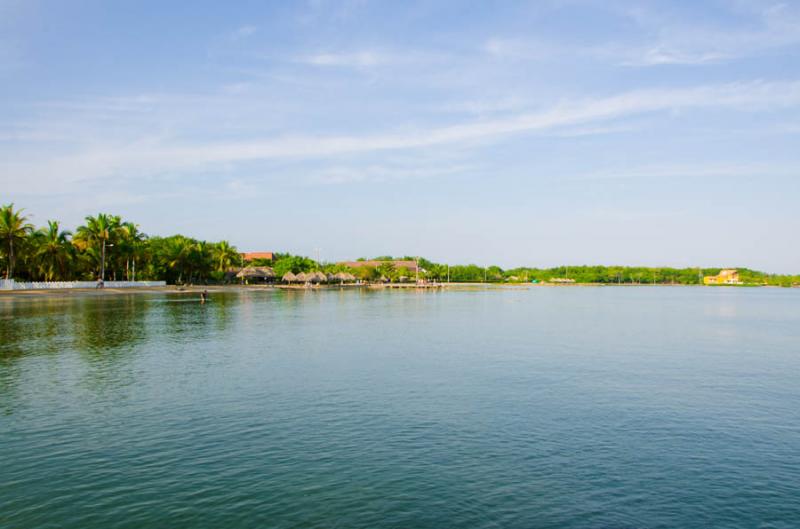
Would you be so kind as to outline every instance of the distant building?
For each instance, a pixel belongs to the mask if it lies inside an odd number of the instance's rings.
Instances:
[[[739,272],[735,269],[725,269],[715,276],[705,276],[703,280],[705,285],[733,285],[742,284],[739,278]]]
[[[373,260],[366,260],[364,261],[354,261],[337,263],[340,265],[355,269],[365,267],[369,267],[376,268],[383,264],[389,263],[393,264],[395,269],[399,269],[402,268],[414,272],[417,268],[417,263],[413,260],[393,260],[389,261]]]
[[[242,253],[242,257],[244,261],[252,261],[258,259],[260,259],[272,261],[274,258],[274,252],[248,252],[246,253]]]

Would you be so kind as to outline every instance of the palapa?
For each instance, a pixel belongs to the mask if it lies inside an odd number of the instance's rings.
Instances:
[[[271,268],[267,267],[245,267],[236,274],[236,278],[244,278],[249,279],[253,278],[262,279],[266,279],[274,277],[274,273]]]

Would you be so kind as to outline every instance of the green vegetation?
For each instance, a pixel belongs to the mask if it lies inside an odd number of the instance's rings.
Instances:
[[[10,204],[0,207],[0,266],[5,278],[48,281],[65,280],[91,280],[103,276],[108,280],[164,280],[170,283],[194,283],[235,281],[234,274],[243,263],[238,250],[227,241],[207,242],[180,235],[165,237],[148,237],[135,223],[123,221],[120,217],[103,213],[86,217],[85,222],[73,232],[63,229],[58,221],[48,221],[46,226],[36,230],[23,211]],[[295,273],[317,271],[328,273],[350,272],[363,281],[415,281],[416,271],[393,265],[392,260],[418,261],[420,279],[432,281],[510,283],[548,282],[559,279],[569,279],[579,283],[616,284],[702,284],[702,276],[719,274],[720,268],[687,268],[603,266],[573,266],[542,269],[524,267],[505,270],[497,266],[459,265],[450,266],[411,256],[398,257],[382,256],[372,259],[383,263],[375,267],[364,266],[352,269],[334,263],[318,263],[307,257],[276,253],[273,261],[255,260],[250,265],[272,267],[278,279],[288,272]],[[741,281],[746,284],[787,286],[800,285],[800,275],[774,275],[738,267]]]
[[[504,279],[514,281],[549,281],[555,278],[566,278],[573,279],[578,283],[619,284],[672,284],[691,285],[702,284],[704,276],[717,275],[721,268],[688,268],[603,266],[570,266],[546,269],[520,268],[504,271]],[[741,282],[746,284],[790,286],[794,284],[800,284],[800,276],[774,275],[738,267]]]
[[[58,221],[48,221],[47,226],[37,230],[29,223],[24,211],[10,204],[0,207],[0,264],[6,278],[49,281],[58,280],[93,280],[103,275],[108,280],[164,280],[174,283],[222,280],[227,270],[241,260],[238,251],[226,241],[210,243],[179,235],[167,237],[147,237],[136,224],[124,221],[118,216],[103,214],[86,217],[85,222],[73,232],[62,230]]]

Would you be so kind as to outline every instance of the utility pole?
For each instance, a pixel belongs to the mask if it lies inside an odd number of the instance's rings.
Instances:
[[[450,283],[450,266],[451,265],[447,264],[447,283]]]

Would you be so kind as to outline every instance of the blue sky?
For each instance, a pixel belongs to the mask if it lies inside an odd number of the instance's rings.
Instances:
[[[423,255],[438,261],[501,265],[620,264],[692,266],[747,266],[777,272],[800,272],[800,2],[740,1],[645,2],[557,0],[533,2],[148,2],[0,0],[0,201],[24,207],[38,225],[54,217],[73,228],[86,215],[102,211],[124,215],[150,234],[182,233],[209,240],[228,239],[242,249],[290,251],[332,260],[384,254]]]

